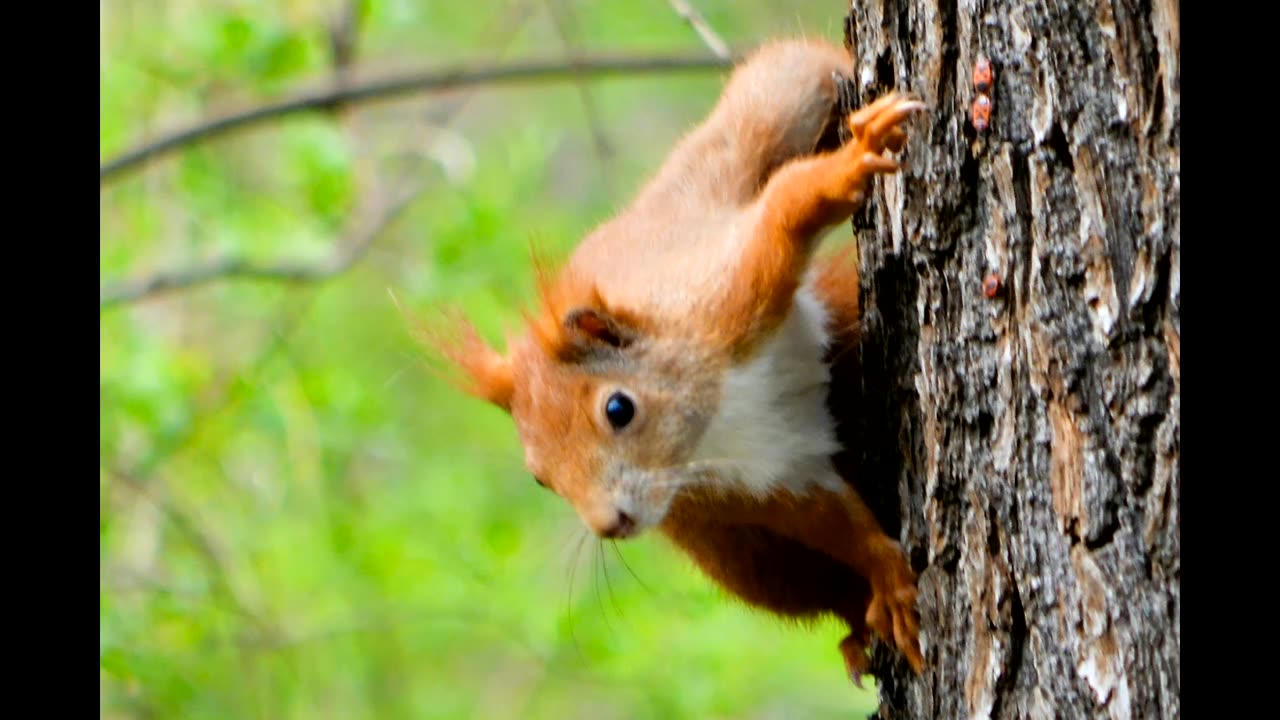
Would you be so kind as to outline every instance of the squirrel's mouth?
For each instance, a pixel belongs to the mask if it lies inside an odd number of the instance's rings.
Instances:
[[[688,478],[678,469],[617,468],[612,474],[611,481],[605,484],[608,489],[592,508],[579,508],[579,514],[587,525],[601,538],[617,540],[633,538],[660,524],[665,520],[673,500],[680,490],[688,484]]]
[[[593,498],[585,504],[574,503],[584,524],[601,538],[617,540],[633,538],[664,523],[676,498],[691,491],[696,495],[727,491],[737,488],[737,464],[725,461],[695,460],[684,463],[658,468],[612,467],[601,484],[607,489],[600,493],[593,493]]]
[[[597,531],[601,538],[614,540],[631,538],[640,531],[635,520],[630,514],[621,511],[617,513],[615,521],[605,528]]]

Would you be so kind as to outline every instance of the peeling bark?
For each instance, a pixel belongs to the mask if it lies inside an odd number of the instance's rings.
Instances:
[[[854,55],[853,95],[860,105],[890,89],[915,92],[931,109],[912,129],[901,174],[879,180],[872,201],[854,223],[862,264],[863,339],[860,436],[860,487],[876,501],[887,530],[898,533],[920,577],[921,638],[930,667],[917,679],[887,648],[876,647],[872,664],[881,680],[881,718],[1175,718],[1179,716],[1180,578],[1180,192],[1179,7],[1169,0],[1052,0],[994,5],[970,1],[862,0],[852,2],[849,42]],[[978,134],[970,122],[972,64],[982,54],[995,68],[990,129]],[[993,299],[983,295],[983,279],[994,272],[1001,286]]]

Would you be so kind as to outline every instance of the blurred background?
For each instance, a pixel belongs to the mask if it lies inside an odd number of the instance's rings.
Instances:
[[[679,137],[712,107],[725,72],[707,70],[468,87],[280,116],[104,177],[100,198],[100,707],[103,718],[807,718],[864,716],[875,708],[874,690],[851,687],[835,646],[844,632],[834,621],[800,629],[746,608],[717,590],[657,534],[613,546],[588,536],[568,504],[539,487],[523,469],[515,431],[504,413],[462,396],[432,376],[397,304],[423,317],[449,304],[462,305],[491,340],[499,341],[531,299],[530,240],[556,258],[627,200]],[[116,0],[101,3],[100,161],[104,164],[167,131],[346,79],[355,83],[407,70],[600,55],[711,57],[712,52],[667,0],[411,0],[232,2],[180,0]],[[736,52],[771,36],[805,33],[840,41],[843,1],[693,0],[689,2]]]

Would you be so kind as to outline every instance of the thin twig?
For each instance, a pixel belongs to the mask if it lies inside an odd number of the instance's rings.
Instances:
[[[566,59],[520,61],[515,63],[483,65],[443,69],[423,70],[300,93],[290,98],[200,122],[190,127],[173,132],[121,154],[100,166],[100,184],[104,184],[154,158],[191,144],[290,114],[390,98],[401,95],[485,84],[508,84],[570,79],[582,76],[598,76],[697,71],[723,68],[729,64],[724,57],[686,56],[597,56]]]
[[[575,82],[591,133],[594,147],[601,173],[602,180],[607,186],[609,182],[609,161],[613,153],[611,145],[603,129],[603,124],[597,111],[593,95],[584,77],[579,77]],[[572,58],[578,55],[578,50],[573,39],[572,16],[568,8],[563,4],[564,0],[546,0],[545,4],[555,29],[568,56]]]
[[[486,38],[486,55],[496,62],[506,59],[508,52],[534,11],[534,0],[513,0],[508,4],[501,7],[495,15],[481,30],[476,36]],[[428,115],[432,123],[442,126],[448,126],[475,97],[479,86],[473,86],[469,92],[445,95],[433,100],[433,106]]]
[[[359,0],[346,0],[331,20],[328,30],[331,55],[331,64],[338,75],[342,76],[352,67],[359,37],[360,23]]]
[[[193,412],[180,432],[162,434],[145,458],[131,466],[130,476],[138,478],[147,478],[158,472],[168,461],[195,444],[213,419],[233,410],[252,392],[258,388],[257,382],[270,364],[285,348],[305,319],[306,314],[314,300],[314,295],[305,295],[292,302],[288,308],[280,313],[278,320],[267,334],[270,338],[263,348],[246,368],[225,378],[207,397],[213,398],[201,412]]]
[[[684,0],[668,0],[671,6],[698,34],[708,48],[719,58],[726,61],[732,59],[732,54],[727,44],[710,26],[701,14]]]
[[[364,230],[328,259],[315,263],[285,262],[260,266],[242,258],[226,258],[201,267],[162,273],[102,290],[100,294],[100,309],[123,303],[133,302],[164,292],[187,288],[223,279],[238,278],[297,283],[320,281],[342,273],[362,258],[381,234],[420,193],[420,188],[405,193],[375,217]]]
[[[137,478],[123,468],[114,468],[113,476],[133,492],[149,501],[160,510],[171,526],[181,534],[207,567],[214,591],[221,595],[234,612],[250,621],[258,632],[271,636],[277,633],[270,624],[249,607],[230,582],[230,574],[219,550],[209,535],[202,529],[189,512],[178,506],[171,497],[161,497],[164,490],[162,482],[154,478],[148,483]]]

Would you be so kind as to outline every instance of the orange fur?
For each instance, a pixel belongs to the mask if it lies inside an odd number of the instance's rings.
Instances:
[[[559,273],[553,274],[536,258],[539,304],[503,357],[465,326],[454,344],[437,345],[467,379],[469,391],[512,412],[532,474],[572,504],[587,525],[605,537],[622,537],[657,527],[717,582],[746,602],[790,618],[835,614],[851,628],[840,649],[855,680],[865,668],[864,648],[871,631],[895,645],[918,671],[924,661],[918,647],[914,576],[898,544],[886,535],[851,483],[846,463],[838,487],[822,479],[835,473],[798,457],[790,467],[818,478],[765,479],[771,489],[761,497],[736,480],[730,458],[699,465],[694,453],[724,405],[728,379],[754,360],[787,324],[822,230],[846,220],[863,202],[872,176],[898,169],[883,153],[902,149],[906,136],[901,124],[922,105],[892,94],[845,118],[853,140],[827,152],[836,109],[834,74],[848,70],[849,57],[837,46],[809,40],[767,44],[735,71],[710,118],[678,143],[666,162],[629,207],[588,234]],[[832,366],[857,343],[857,258],[844,254],[822,261],[812,285],[826,311],[830,342],[826,357],[811,361]],[[607,410],[621,396],[635,412],[619,425]],[[808,351],[797,346],[795,363]]]
[[[816,289],[823,300],[829,315],[828,328],[837,344],[850,348],[856,344],[857,328],[859,317],[859,290],[858,249],[856,244],[850,244],[832,253],[818,264],[815,281]]]
[[[509,411],[514,390],[514,375],[511,361],[496,351],[481,338],[477,330],[460,312],[446,313],[441,323],[431,326],[409,313],[404,313],[412,326],[413,336],[436,357],[446,361],[446,368],[432,365],[432,370],[443,379],[466,393]]]

